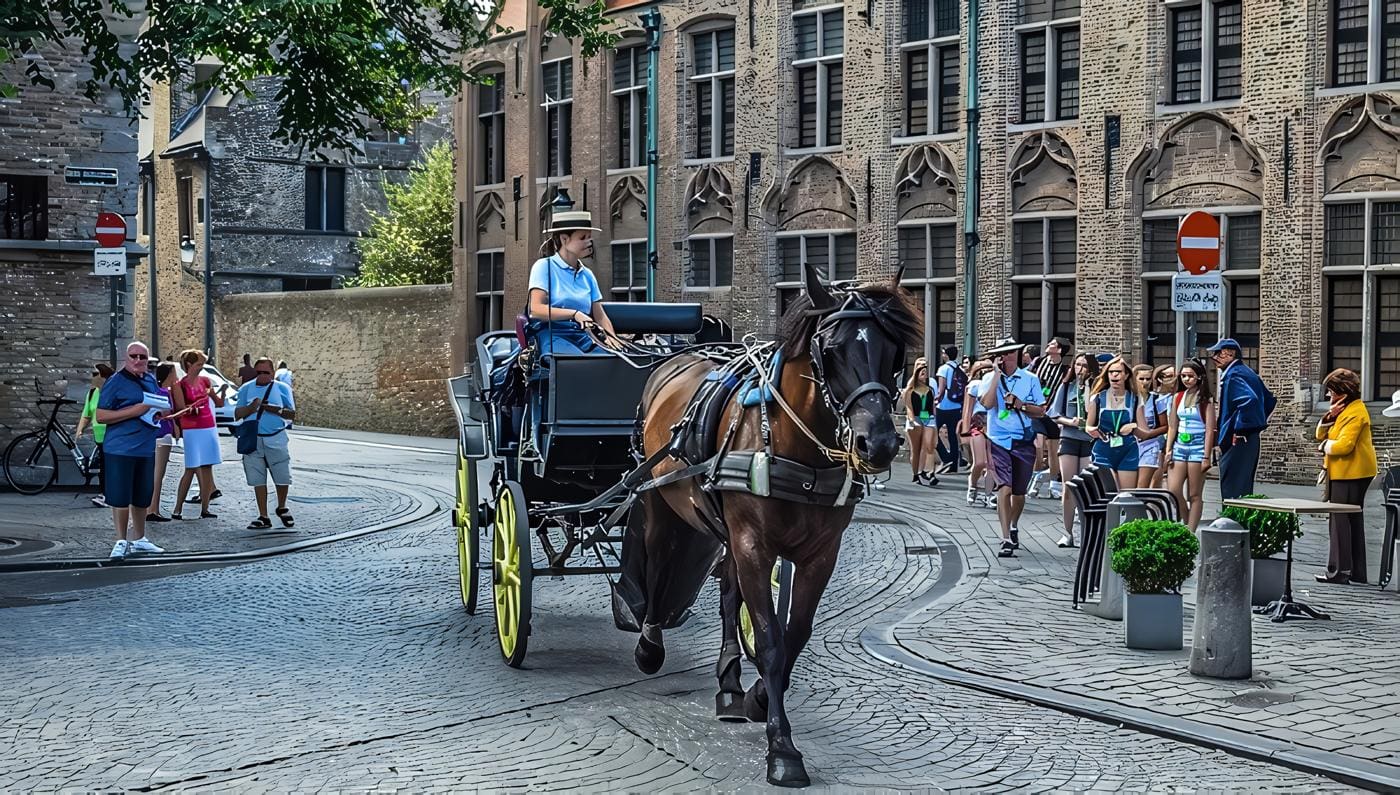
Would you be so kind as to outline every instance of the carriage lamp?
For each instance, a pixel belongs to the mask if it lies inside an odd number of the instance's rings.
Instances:
[[[554,211],[567,210],[571,209],[575,203],[569,195],[566,187],[558,187],[556,190],[556,195],[551,205]]]
[[[190,237],[186,236],[181,239],[179,246],[179,256],[182,264],[188,265],[193,263],[196,249],[193,241]]]

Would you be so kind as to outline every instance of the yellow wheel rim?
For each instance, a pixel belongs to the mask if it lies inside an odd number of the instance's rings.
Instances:
[[[467,535],[473,531],[473,524],[470,511],[474,510],[473,505],[474,497],[471,493],[471,480],[468,475],[471,463],[459,455],[457,467],[456,502],[455,506],[457,549],[459,564],[459,583],[462,601],[466,606],[472,599],[474,587],[473,568],[476,564],[473,553],[474,549],[473,539]]]
[[[521,602],[521,551],[517,542],[517,507],[509,489],[502,489],[496,507],[493,540],[493,586],[497,629],[503,655],[508,658],[513,656],[519,641],[518,632]]]
[[[755,632],[755,623],[753,619],[750,606],[746,603],[742,603],[739,618],[739,627],[741,642],[750,657],[757,658],[757,652]],[[780,583],[779,574],[782,563],[778,560],[773,569],[770,582],[775,607],[779,599]],[[785,621],[786,617],[779,617]]]

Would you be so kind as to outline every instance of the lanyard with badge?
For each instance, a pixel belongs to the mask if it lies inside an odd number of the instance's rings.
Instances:
[[[1121,429],[1124,424],[1124,420],[1130,411],[1130,401],[1129,397],[1126,393],[1123,398],[1124,405],[1115,422],[1113,433],[1109,440],[1109,447],[1114,448],[1121,447],[1125,438],[1121,434]],[[1104,404],[1107,405],[1107,397]]]

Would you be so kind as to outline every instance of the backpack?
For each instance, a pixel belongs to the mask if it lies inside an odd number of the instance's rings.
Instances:
[[[958,403],[960,406],[963,402],[966,389],[969,380],[967,374],[958,365],[953,365],[952,370],[952,375],[946,387],[946,396],[948,400]]]

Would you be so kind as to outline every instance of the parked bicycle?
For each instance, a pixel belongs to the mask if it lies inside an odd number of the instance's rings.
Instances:
[[[24,495],[38,495],[57,480],[59,446],[73,460],[84,479],[84,486],[90,486],[93,478],[101,469],[101,449],[96,447],[91,454],[85,454],[63,424],[57,419],[61,408],[79,402],[62,397],[45,399],[39,380],[35,378],[35,388],[40,397],[36,402],[37,407],[53,406],[44,429],[19,436],[10,443],[3,454],[3,468],[6,479],[14,490]]]

